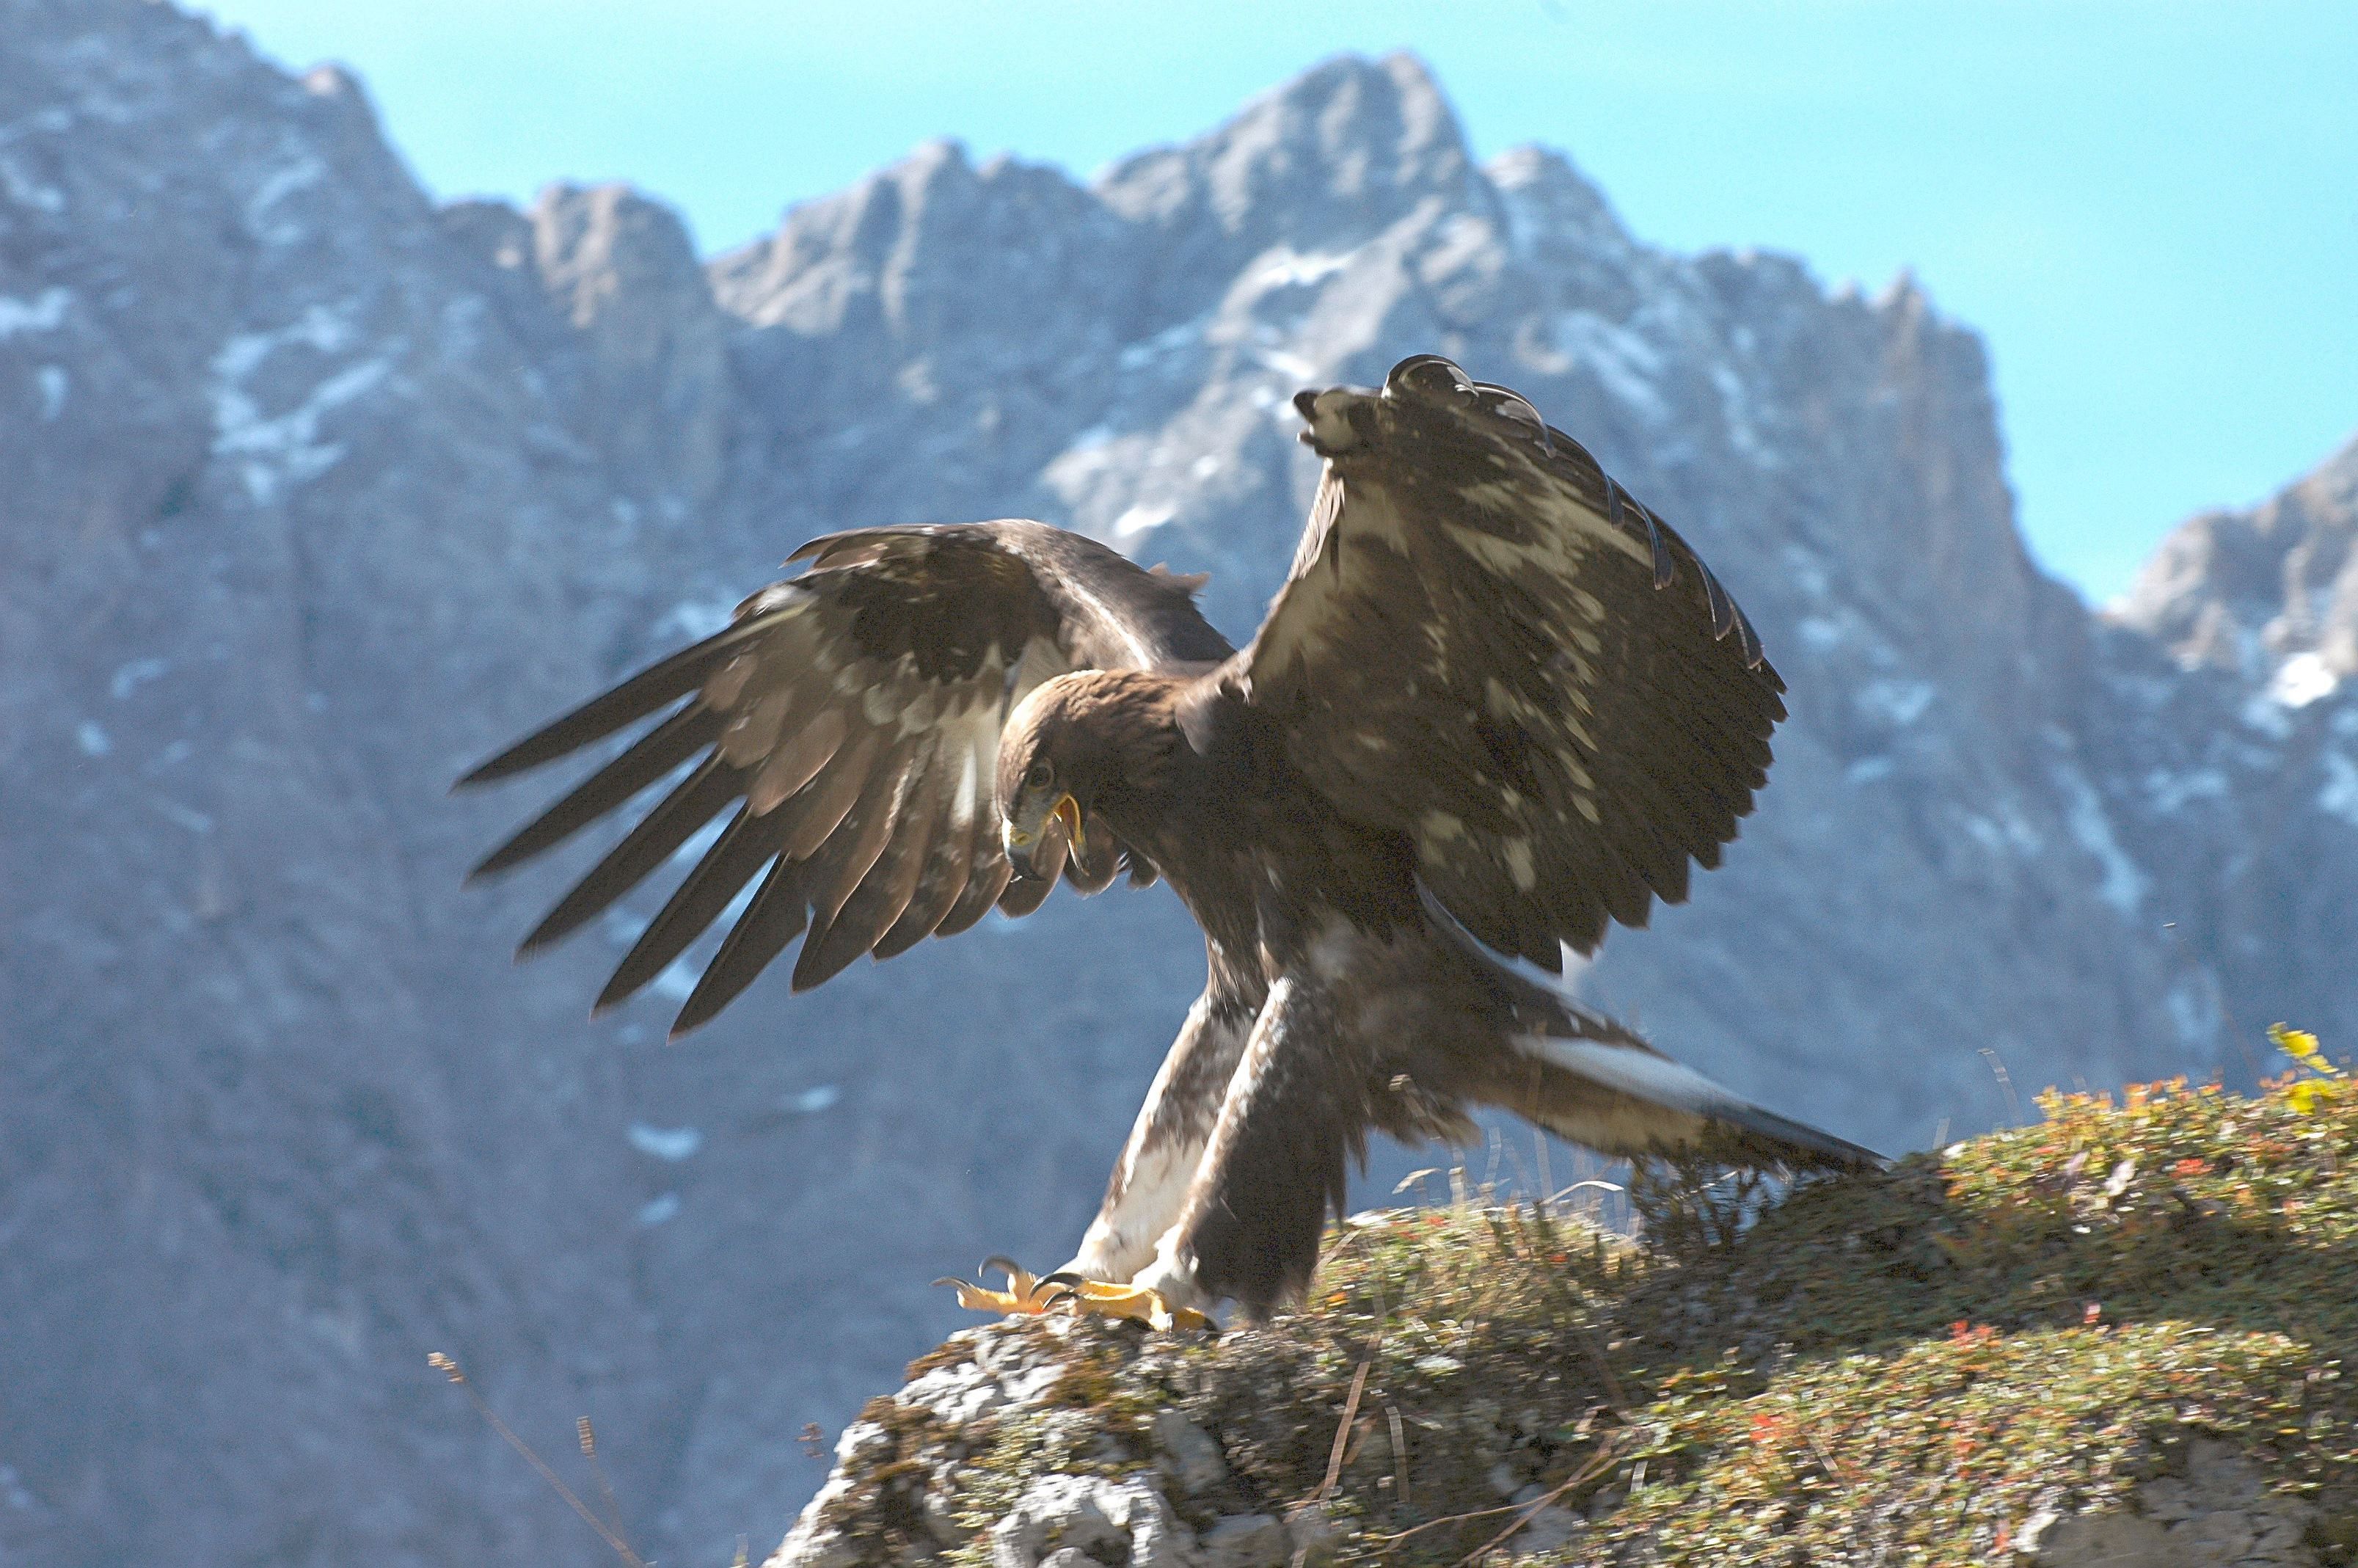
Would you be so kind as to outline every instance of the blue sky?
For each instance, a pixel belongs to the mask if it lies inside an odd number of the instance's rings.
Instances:
[[[766,230],[786,204],[840,186],[937,134],[1087,172],[1132,147],[1187,137],[1325,54],[1411,48],[1431,63],[1483,157],[1528,140],[1563,148],[1600,184],[1640,237],[1682,250],[1745,243],[1799,254],[1824,278],[1880,283],[1912,266],[1944,310],[1983,330],[1992,349],[2023,524],[2041,561],[2098,601],[2117,593],[2167,526],[2199,508],[2255,501],[2323,457],[2358,427],[2358,5],[2268,0],[1983,0],[1972,5],[1859,0],[1659,0],[1608,5],[1565,0],[1203,0],[1135,7],[1076,4],[590,0],[226,0],[211,10],[289,65],[339,59],[362,74],[403,153],[436,193],[527,196],[546,179],[625,178],[680,207],[708,252]]]

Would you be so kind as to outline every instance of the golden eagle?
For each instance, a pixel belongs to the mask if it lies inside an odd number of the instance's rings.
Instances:
[[[1379,392],[1340,387],[1295,398],[1325,473],[1290,575],[1253,642],[1237,652],[1196,611],[1193,579],[1146,570],[1091,540],[1029,520],[856,529],[803,546],[806,572],[747,598],[727,629],[656,664],[481,765],[462,784],[492,782],[583,749],[661,711],[660,721],[481,862],[483,875],[542,852],[687,764],[685,774],[523,941],[535,950],[601,913],[726,811],[729,821],[615,969],[600,1008],[644,988],[760,879],[676,1018],[676,1033],[708,1021],[799,935],[794,988],[816,986],[854,960],[1038,907],[1060,876],[1083,892],[1166,879],[1205,931],[1209,977],[1156,1077],[1076,1257],[1058,1274],[964,1299],[1018,1311],[1071,1293],[1094,1310],[1162,1317],[1229,1299],[1258,1318],[1307,1288],[1323,1225],[1372,1128],[1407,1141],[1466,1138],[1472,1107],[1499,1106],[1570,1140],[1617,1156],[1689,1151],[1792,1170],[1870,1164],[1870,1152],[1750,1105],[1508,963],[1520,957],[1549,969],[1687,892],[1689,860],[1714,867],[1765,779],[1783,687],[1750,623],[1686,543],[1520,396],[1428,354],[1397,364]]]

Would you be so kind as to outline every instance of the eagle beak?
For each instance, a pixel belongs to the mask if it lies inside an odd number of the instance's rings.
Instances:
[[[1035,854],[1054,824],[1064,827],[1067,844],[1076,852],[1080,849],[1082,834],[1080,808],[1073,796],[1066,792],[1044,813],[1035,816],[1036,804],[1019,802],[1016,812],[1006,824],[1003,839],[1007,858],[1019,875],[1032,876]]]

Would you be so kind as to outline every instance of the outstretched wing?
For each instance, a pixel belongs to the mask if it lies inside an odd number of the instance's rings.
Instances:
[[[475,768],[460,785],[494,782],[586,748],[644,719],[660,720],[485,859],[472,874],[497,872],[546,850],[685,766],[672,787],[523,941],[521,954],[553,943],[605,911],[725,813],[728,821],[617,968],[597,1004],[610,1007],[644,988],[761,879],[675,1021],[676,1035],[711,1018],[799,935],[794,988],[815,987],[866,951],[891,957],[929,935],[962,932],[995,906],[1016,915],[1038,907],[1061,872],[1083,891],[1101,889],[1126,864],[1135,881],[1152,881],[1154,869],[1098,829],[1084,831],[1087,862],[1050,843],[1029,878],[1011,878],[993,786],[1002,720],[1030,689],[1063,672],[1223,659],[1231,650],[1194,608],[1195,580],[1144,570],[1107,547],[1034,522],[876,528],[827,535],[795,552],[810,569],[747,598],[727,629],[653,665]]]
[[[1296,399],[1327,468],[1291,575],[1257,638],[1235,663],[1250,703],[1282,721],[1292,762],[1350,817],[1412,836],[1425,884],[1487,946],[1559,969],[1559,942],[1587,952],[1610,919],[1643,925],[1653,896],[1675,903],[1686,896],[1689,859],[1711,868],[1764,781],[1783,687],[1747,619],[1687,545],[1515,393],[1471,382],[1449,361],[1422,355],[1395,367],[1379,394],[1342,388]]]

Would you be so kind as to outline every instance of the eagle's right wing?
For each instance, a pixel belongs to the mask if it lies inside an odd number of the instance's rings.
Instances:
[[[746,599],[727,629],[654,665],[493,757],[460,780],[461,787],[496,781],[581,750],[661,711],[661,720],[488,856],[472,874],[497,872],[546,850],[688,763],[671,789],[525,938],[520,953],[551,944],[602,913],[726,811],[729,821],[622,959],[597,1002],[612,1006],[645,986],[715,922],[755,877],[763,879],[675,1020],[675,1034],[708,1021],[799,935],[805,937],[793,976],[796,990],[821,983],[864,952],[891,957],[929,935],[962,932],[995,906],[1018,915],[1039,906],[1061,872],[1086,892],[1104,886],[1126,860],[1139,881],[1154,873],[1101,832],[1087,832],[1088,862],[1067,861],[1062,837],[1044,846],[1033,877],[1011,879],[993,790],[1001,724],[1027,691],[1063,672],[1224,658],[1229,647],[1195,610],[1192,580],[1144,570],[1101,545],[1035,523],[871,528],[823,537],[795,553],[810,569]]]
[[[1687,894],[1689,860],[1712,868],[1764,782],[1784,686],[1748,621],[1691,547],[1512,391],[1472,382],[1451,362],[1424,354],[1396,365],[1379,393],[1339,388],[1297,399],[1327,468],[1291,576],[1234,671],[1253,705],[1282,725],[1289,761],[1351,820],[1407,834],[1417,849],[1419,876],[1455,916],[1493,949],[1558,969],[1561,944],[1589,952],[1610,920],[1642,925],[1654,898],[1675,903]]]

